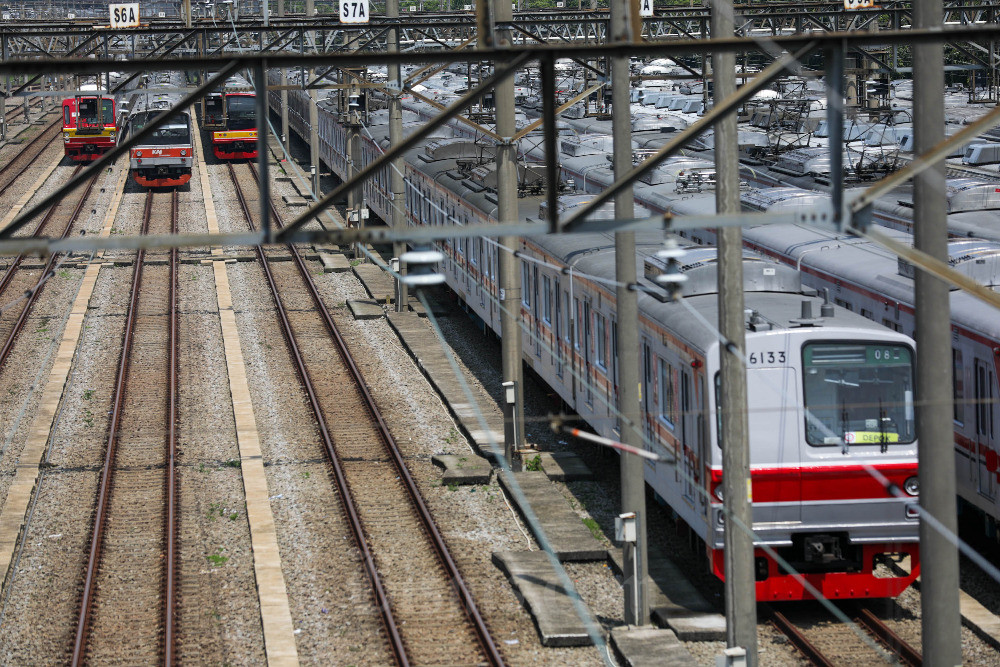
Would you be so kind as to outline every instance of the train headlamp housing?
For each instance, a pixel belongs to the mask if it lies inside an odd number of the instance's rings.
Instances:
[[[911,496],[919,496],[919,479],[917,476],[913,476],[906,479],[903,485],[903,489],[905,493]]]
[[[142,154],[141,150],[136,150],[135,152],[135,156],[137,157],[141,157],[142,155]]]
[[[723,487],[721,483],[717,485],[713,491],[713,495],[721,502],[724,502],[724,498]]]

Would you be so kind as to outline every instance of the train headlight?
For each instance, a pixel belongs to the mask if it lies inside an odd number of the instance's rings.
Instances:
[[[187,153],[186,149],[181,149],[180,152],[180,154],[182,157],[187,155]]]
[[[715,487],[713,494],[720,502],[724,502],[723,486],[720,484]]]
[[[136,150],[135,152],[135,156],[137,157],[141,157],[142,156],[142,152],[140,150]]]
[[[919,479],[917,476],[913,476],[906,479],[903,485],[903,489],[908,495],[913,496],[919,496]]]

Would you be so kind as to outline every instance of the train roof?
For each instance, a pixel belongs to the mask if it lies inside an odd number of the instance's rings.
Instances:
[[[797,271],[750,252],[744,254],[744,295],[748,331],[774,331],[801,327],[803,301],[809,301],[813,314],[818,315],[823,301],[814,290],[801,288]],[[645,276],[647,263],[663,265],[655,253],[663,247],[663,232],[636,232],[636,259],[639,282],[647,291],[639,291],[640,312],[700,350],[707,350],[717,342],[717,335],[691,316],[684,303],[663,302],[653,294],[663,294],[662,289]],[[568,234],[535,236],[525,241],[576,272],[596,277],[604,290],[614,293],[614,288],[603,282],[615,280],[615,257],[614,234]],[[718,322],[718,297],[715,279],[717,266],[716,248],[696,246],[687,248],[689,255],[681,260],[682,270],[689,278],[690,285],[685,288],[685,303],[713,323]],[[886,332],[885,328],[845,309],[835,308],[833,318],[813,317],[807,325],[826,330],[837,327]],[[756,313],[756,323],[750,324],[750,312]]]

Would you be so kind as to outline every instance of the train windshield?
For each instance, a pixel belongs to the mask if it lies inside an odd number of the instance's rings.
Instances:
[[[99,111],[97,98],[80,98],[78,101],[78,122],[81,127],[94,126],[98,126],[98,121]],[[113,125],[115,121],[113,104],[113,100],[106,98],[102,98],[101,103],[100,115],[104,125]]]
[[[228,129],[233,130],[247,130],[255,128],[255,97],[243,95],[229,95],[226,100],[228,124]]]
[[[805,345],[803,351],[804,390],[805,406],[809,412],[806,417],[807,442],[812,445],[897,444],[913,443],[915,437],[913,398],[913,357],[911,349],[905,345],[882,343],[815,343]]]
[[[168,120],[142,141],[141,145],[163,145],[190,144],[191,138],[187,115],[177,115]],[[160,112],[151,112],[136,115],[131,122],[133,132],[138,132],[149,122],[156,118]]]

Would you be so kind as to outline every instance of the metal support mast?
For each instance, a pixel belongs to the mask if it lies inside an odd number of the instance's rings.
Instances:
[[[725,604],[727,627],[727,647],[744,647],[748,666],[753,667],[757,664],[756,612],[753,541],[747,529],[752,526],[752,514],[747,411],[747,374],[741,358],[745,346],[742,246],[742,233],[740,227],[728,227],[718,231],[719,316],[721,334],[730,344],[720,347],[721,403],[721,425],[720,442],[723,454],[723,490],[726,513],[724,536],[725,564]],[[739,184],[739,168],[737,156],[737,120],[735,114],[728,114],[715,125],[716,207],[719,214],[740,213]],[[717,52],[712,55],[715,105],[720,103],[735,92],[735,54]],[[732,0],[713,0],[711,14],[711,34],[713,38],[731,37],[734,32]]]
[[[317,196],[321,196],[319,184],[320,164],[319,153],[317,93],[316,89],[310,89],[309,94],[309,103],[308,107],[310,163],[312,172],[311,187]],[[315,32],[306,32],[305,47],[312,52],[316,51],[315,38]],[[315,15],[314,0],[306,0],[306,14],[310,19]],[[307,80],[312,81],[315,77],[315,69],[310,69]]]
[[[624,444],[643,449],[639,395],[639,349],[637,292],[629,288],[637,282],[635,232],[617,232],[615,236],[617,323],[617,338],[619,409],[621,414],[620,439]],[[622,454],[620,461],[621,495],[621,514],[635,513],[636,542],[623,541],[624,585],[624,617],[627,625],[641,626],[648,624],[649,612],[646,590],[647,558],[644,459],[632,454]],[[613,151],[614,171],[616,178],[632,169],[629,61],[628,57],[612,57],[611,62]],[[611,39],[618,43],[631,43],[629,12],[633,5],[622,2],[611,2]],[[629,219],[634,217],[633,187],[627,186],[614,195],[615,218]]]
[[[936,518],[939,526],[932,526],[924,516],[920,524],[922,619],[924,662],[929,665],[957,665],[962,663],[959,603],[958,552],[950,537],[957,534],[956,473],[953,445],[952,369],[950,323],[945,315],[950,309],[948,284],[923,271],[917,271],[915,280],[917,365],[916,385],[918,410],[916,416],[920,473],[920,504],[924,512]],[[944,139],[944,105],[943,44],[936,42],[913,45],[914,69],[915,153],[922,154]],[[914,177],[914,237],[916,248],[944,262],[948,261],[945,197],[945,166],[943,161]],[[914,5],[915,28],[941,29],[943,9],[941,0],[923,0]],[[939,527],[951,533],[943,535]]]
[[[524,443],[523,398],[523,379],[520,320],[522,289],[520,282],[520,261],[511,253],[519,249],[519,237],[503,236],[498,239],[502,247],[498,252],[499,257],[502,354],[502,376],[504,382],[515,382],[516,400],[514,419],[515,442]],[[511,76],[497,85],[495,91],[496,132],[504,141],[497,146],[498,210],[497,218],[501,224],[518,221],[516,146],[512,139],[516,132],[515,119],[514,81]],[[494,22],[507,24],[513,20],[512,6],[509,0],[495,0],[492,4]],[[496,47],[511,47],[511,30],[503,29],[495,32]],[[508,463],[517,471],[520,466],[515,455]],[[480,2],[478,11],[484,11],[487,4]],[[505,443],[508,450],[512,443]]]
[[[387,74],[389,117],[389,132],[390,146],[396,146],[403,139],[402,124],[402,84],[401,69],[398,64],[389,64]],[[394,161],[389,171],[392,202],[392,213],[391,226],[397,229],[402,229],[406,226],[405,205],[405,185],[403,177],[404,161],[400,158]],[[408,291],[405,282],[396,279],[395,312],[405,312],[408,307]],[[397,28],[390,28],[387,37],[388,52],[393,53],[399,52],[399,32]],[[399,18],[399,0],[386,0],[386,18]],[[396,242],[393,247],[393,256],[399,258],[406,251],[406,243]],[[401,274],[406,271],[405,267],[401,264],[399,270]]]

